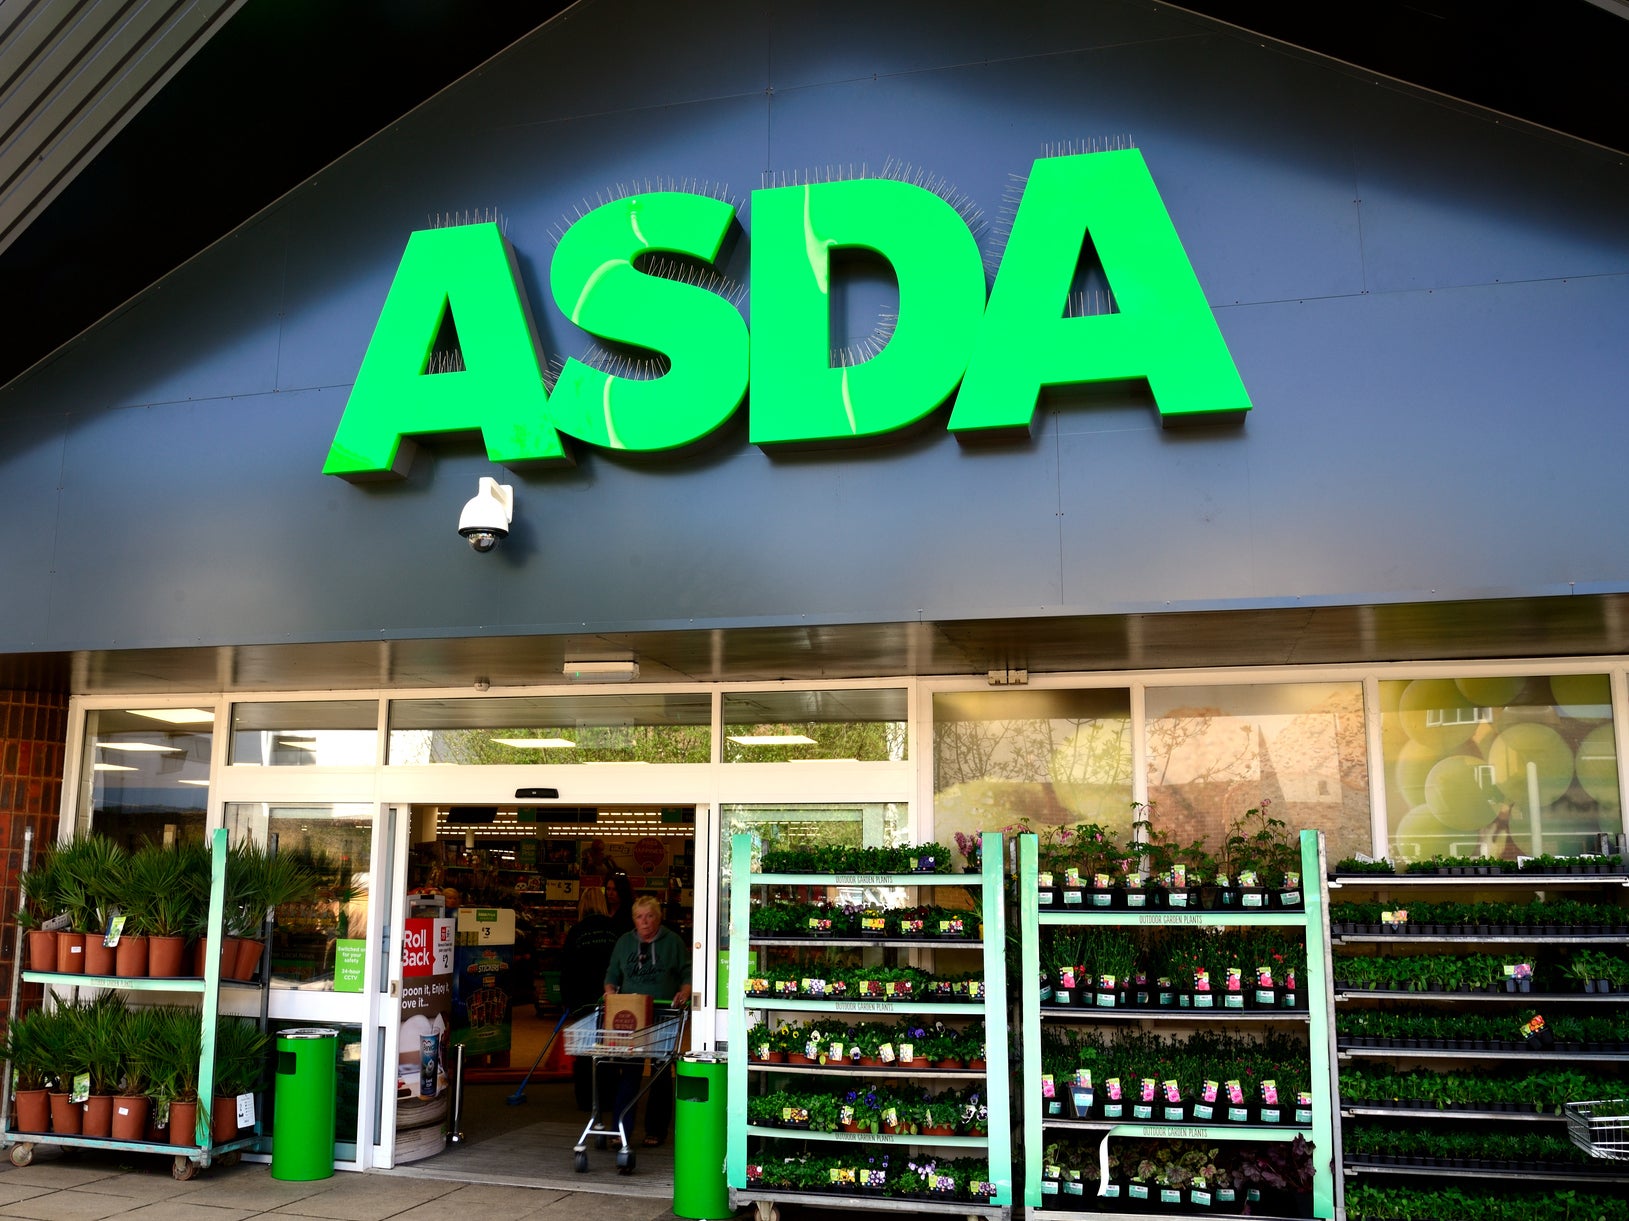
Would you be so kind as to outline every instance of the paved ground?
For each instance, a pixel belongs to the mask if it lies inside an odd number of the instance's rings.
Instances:
[[[621,1193],[615,1173],[596,1177],[591,1190],[454,1182],[391,1172],[337,1174],[330,1179],[304,1183],[273,1181],[265,1163],[212,1168],[187,1183],[173,1180],[167,1159],[91,1152],[68,1156],[41,1147],[32,1165],[20,1168],[0,1161],[0,1218],[42,1221],[99,1221],[104,1218],[148,1218],[157,1221],[242,1221],[249,1218],[309,1218],[339,1221],[584,1221],[597,1215],[609,1221],[674,1221],[669,1199]]]

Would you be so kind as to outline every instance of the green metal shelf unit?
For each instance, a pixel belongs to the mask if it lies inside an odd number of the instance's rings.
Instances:
[[[981,1216],[1008,1221],[1013,1203],[1008,1015],[1005,954],[1006,911],[1002,885],[1003,845],[1000,834],[983,834],[982,864],[976,873],[849,875],[751,873],[755,837],[744,833],[732,837],[729,917],[727,1178],[732,1208],[753,1203],[761,1221],[777,1221],[780,1203],[805,1203],[821,1207]],[[748,1099],[756,1084],[777,1075],[783,1083],[806,1080],[811,1074],[844,1080],[983,1081],[988,1112],[987,1136],[940,1136],[873,1133],[823,1133],[748,1125]],[[897,952],[941,948],[978,949],[986,985],[983,1002],[945,1003],[918,1000],[824,1000],[748,997],[749,947],[794,946],[817,948],[836,945],[878,947]],[[983,1072],[879,1067],[873,1070],[753,1063],[749,1056],[749,1013],[765,1016],[781,1013],[879,1018],[936,1015],[983,1019],[986,1032],[986,1067]],[[921,938],[797,939],[751,935],[750,918],[753,890],[771,886],[803,886],[884,889],[956,889],[977,894],[983,936],[980,941],[937,942]],[[987,1153],[994,1194],[981,1201],[775,1190],[748,1183],[749,1140],[773,1149],[771,1142],[830,1142],[834,1152],[846,1144],[877,1148],[943,1150],[954,1157]]]
[[[1303,910],[1220,909],[1090,909],[1082,911],[1042,910],[1038,901],[1036,835],[1018,835],[1019,1002],[1022,1049],[1022,1202],[1032,1210],[1042,1206],[1042,1150],[1048,1131],[1099,1135],[1104,1143],[1116,1137],[1219,1142],[1307,1139],[1316,1149],[1311,1214],[1318,1219],[1338,1216],[1340,1184],[1334,1121],[1334,1023],[1329,971],[1329,937],[1322,834],[1303,829],[1299,839]],[[1044,1117],[1042,1104],[1040,1051],[1043,1015],[1037,983],[1041,978],[1039,956],[1040,929],[1065,925],[1120,926],[1135,929],[1274,926],[1300,929],[1306,942],[1307,977],[1297,982],[1308,998],[1308,1009],[1264,1015],[1247,1010],[1083,1009],[1073,1021],[1110,1023],[1119,1029],[1138,1022],[1158,1024],[1168,1031],[1186,1026],[1245,1030],[1289,1019],[1307,1025],[1312,1104],[1311,1126],[1091,1121]],[[1086,1197],[1078,1210],[1048,1203],[1043,1214],[1082,1218],[1102,1217]],[[1146,1221],[1156,1221],[1163,1214],[1139,1209]]]
[[[215,1161],[232,1160],[257,1144],[259,1137],[253,1134],[226,1142],[212,1143],[207,1111],[200,1106],[194,1145],[187,1145],[46,1133],[21,1133],[11,1131],[10,1085],[12,1076],[8,1062],[0,1105],[0,1142],[9,1147],[9,1159],[18,1167],[30,1163],[35,1145],[123,1150],[173,1155],[173,1176],[184,1181]],[[22,981],[64,988],[90,988],[201,997],[201,1046],[198,1076],[198,1097],[203,1100],[213,1097],[216,1021],[222,984],[261,991],[266,985],[222,981],[220,954],[208,954],[202,978],[140,978],[20,971]],[[212,944],[219,945],[222,928],[228,831],[218,827],[211,837],[211,881],[207,929]],[[22,962],[23,952],[19,930],[15,962]],[[14,977],[12,995],[17,995]]]

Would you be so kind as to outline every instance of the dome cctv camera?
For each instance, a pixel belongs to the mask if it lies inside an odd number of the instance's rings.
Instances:
[[[473,550],[482,553],[492,550],[499,540],[507,536],[512,518],[513,486],[500,484],[493,478],[481,477],[477,494],[464,504],[458,527],[459,534],[468,540]]]

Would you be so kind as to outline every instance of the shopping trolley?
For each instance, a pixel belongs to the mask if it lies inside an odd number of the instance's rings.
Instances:
[[[619,1173],[630,1174],[635,1167],[636,1157],[627,1133],[628,1119],[638,1104],[680,1055],[688,1005],[656,1008],[651,1025],[637,1030],[608,1029],[605,1024],[605,1010],[603,1001],[595,1010],[566,1029],[565,1051],[568,1055],[592,1057],[593,1100],[590,1119],[573,1148],[575,1171],[584,1173],[588,1168],[588,1141],[592,1136],[603,1149],[607,1138],[616,1137],[620,1143],[615,1159]],[[613,1115],[609,1124],[601,1126],[601,1066],[642,1063],[651,1060],[650,1076],[624,1110]],[[611,1106],[615,1105],[614,1085]]]
[[[1594,1157],[1620,1161],[1629,1160],[1629,1100],[1619,1099],[1569,1102],[1563,1107],[1570,1137],[1574,1144]]]

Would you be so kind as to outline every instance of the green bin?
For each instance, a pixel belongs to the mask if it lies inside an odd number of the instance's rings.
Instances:
[[[676,1089],[673,1211],[676,1216],[701,1221],[720,1221],[733,1217],[725,1171],[727,1110],[726,1064],[723,1059],[708,1053],[689,1053],[676,1064]]]
[[[338,1031],[332,1028],[304,1027],[277,1031],[272,1148],[270,1175],[274,1180],[305,1181],[328,1178],[334,1174],[334,1157]]]

